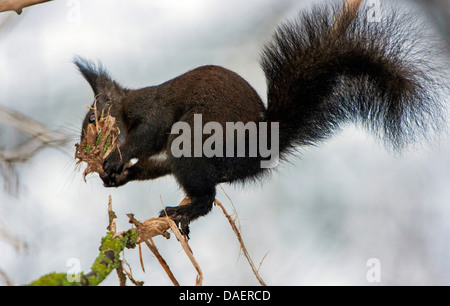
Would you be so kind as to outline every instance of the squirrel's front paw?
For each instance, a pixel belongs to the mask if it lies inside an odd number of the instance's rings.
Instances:
[[[100,176],[103,182],[105,187],[117,187],[121,186],[125,184],[129,181],[128,176],[129,176],[129,172],[126,168],[124,171],[119,174],[117,173],[113,173],[109,175],[105,172],[101,173]]]
[[[111,177],[115,174],[119,174],[123,171],[124,163],[120,155],[116,152],[111,153],[105,160],[103,164],[103,169],[106,174]]]
[[[103,164],[103,168],[104,172],[100,174],[100,177],[103,181],[105,187],[117,187],[123,185],[128,181],[127,179],[128,175],[128,171],[124,170],[124,163],[120,155],[116,152],[112,152],[105,160]]]

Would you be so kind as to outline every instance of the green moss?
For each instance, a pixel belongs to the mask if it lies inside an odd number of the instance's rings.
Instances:
[[[108,148],[111,144],[112,135],[110,134],[107,139],[107,141],[103,150],[103,155],[105,154]]]
[[[27,285],[28,286],[78,286],[82,285],[78,282],[69,282],[67,278],[67,274],[65,273],[57,273],[53,272],[43,276]]]
[[[114,234],[112,231],[108,232],[106,236],[102,238],[100,249],[99,247],[100,254],[95,260],[91,268],[91,272],[87,274],[81,273],[80,276],[80,281],[69,282],[67,278],[67,273],[52,273],[45,275],[27,285],[30,286],[97,286],[115,269],[119,267],[120,259],[120,253],[126,248],[132,248],[136,245],[137,234],[135,230],[130,230],[121,237],[117,237],[113,238]]]
[[[101,131],[101,129],[99,129],[98,135],[96,140],[95,145],[98,146],[102,138]]]

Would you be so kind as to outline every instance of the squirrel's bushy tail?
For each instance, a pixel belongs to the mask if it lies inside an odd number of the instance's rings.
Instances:
[[[355,19],[349,9],[342,9],[342,5],[314,7],[310,12],[302,12],[296,20],[285,24],[279,27],[272,42],[267,45],[263,51],[262,66],[268,82],[268,106],[266,118],[270,122],[280,122],[280,152],[287,151],[293,146],[315,144],[328,137],[344,123],[351,122],[361,124],[395,149],[399,149],[411,141],[427,137],[428,132],[438,130],[442,127],[444,117],[440,91],[447,86],[442,77],[437,70],[430,51],[433,47],[426,44],[426,33],[412,13],[401,13],[392,8],[388,9],[388,14],[382,6],[380,20],[368,21],[369,7],[361,6]],[[336,22],[338,15],[341,20],[348,20],[350,24],[343,22],[341,27]]]

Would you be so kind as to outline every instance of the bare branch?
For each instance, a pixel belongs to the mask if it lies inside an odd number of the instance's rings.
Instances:
[[[159,230],[160,224],[152,222],[151,224],[157,224],[158,230],[153,230],[152,226],[146,228],[144,224],[136,220],[132,214],[127,214],[130,223],[136,226],[136,230],[138,234],[137,244],[143,241],[155,256],[161,265],[172,282],[175,286],[179,286],[178,282],[167,263],[164,259],[160,254],[158,250],[151,237],[160,234]],[[159,218],[162,222],[166,222],[168,219]],[[164,231],[165,231],[170,227],[169,223]],[[151,219],[156,219],[155,217]]]
[[[179,241],[185,252],[188,257],[196,270],[198,274],[196,278],[196,286],[202,286],[203,278],[202,270],[201,269],[193,254],[193,253],[188,244],[186,237],[182,235],[177,226],[173,220],[167,217],[165,217],[168,221],[169,225],[177,239]]]
[[[15,111],[2,106],[0,106],[0,124],[4,124],[14,128],[29,137],[35,139],[39,140],[43,143],[52,146],[62,145],[61,144],[66,141],[67,136],[65,133],[57,131],[53,131],[44,125],[34,120]]]
[[[222,204],[216,199],[215,201],[214,201],[217,206],[219,206],[229,222],[234,232],[237,237],[240,244],[242,250],[255,276],[259,282],[262,286],[266,286],[266,284],[263,280],[259,274],[259,267],[257,270],[250,256],[244,243],[241,235],[234,221],[228,213]]]
[[[167,231],[171,229],[197,272],[196,283],[197,286],[202,286],[203,278],[203,274],[201,269],[193,254],[191,249],[188,244],[186,237],[182,234],[173,220],[168,217],[156,217],[140,222],[135,219],[133,214],[127,214],[130,223],[136,226],[137,237],[136,244],[144,242],[153,253],[175,286],[178,286],[179,284],[169,267],[158,251],[152,239],[152,237],[159,235],[169,238],[170,236]],[[179,205],[180,206],[188,204],[192,201],[186,196]]]
[[[8,191],[17,190],[18,184],[17,172],[13,166],[18,163],[23,163],[27,161],[43,148],[51,146],[62,146],[68,143],[70,139],[69,135],[63,132],[50,130],[48,127],[32,119],[17,112],[2,106],[0,106],[0,123],[14,128],[30,138],[29,140],[11,149],[0,149],[0,174],[5,178],[5,189]],[[15,183],[15,188],[10,187]]]
[[[10,11],[14,11],[18,14],[22,13],[23,8],[42,3],[47,2],[52,0],[0,0],[0,12]]]
[[[18,252],[25,253],[28,249],[28,245],[21,239],[10,231],[0,228],[0,238],[1,238],[9,242],[15,249]]]
[[[6,285],[7,286],[15,286],[15,284],[4,271],[0,269],[0,280],[4,280],[3,281]]]

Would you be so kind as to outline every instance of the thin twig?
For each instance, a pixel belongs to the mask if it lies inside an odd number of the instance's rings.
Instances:
[[[240,244],[242,250],[249,263],[254,274],[262,286],[266,286],[266,283],[263,281],[250,256],[243,241],[242,237],[234,221],[230,215],[227,212],[223,205],[216,199],[215,204],[221,208],[224,214],[228,220],[233,230],[237,237]]]
[[[142,281],[137,281],[133,278],[132,274],[132,270],[131,267],[128,262],[124,259],[122,259],[122,268],[125,273],[130,281],[135,285],[137,286],[141,286],[145,283]],[[127,271],[124,266],[123,264],[127,265],[130,271]]]
[[[144,263],[143,262],[142,251],[141,244],[138,244],[138,247],[139,259],[142,271],[145,273]]]
[[[119,281],[119,285],[122,286],[126,286],[126,274],[124,272],[123,266],[123,262],[120,260],[118,264],[118,267],[116,268],[116,272],[118,276]]]
[[[235,223],[237,219],[238,226],[239,232],[241,229],[240,219],[236,217],[238,216],[237,210],[232,199],[231,198],[226,192],[222,186],[221,184],[220,187],[222,191],[229,201],[232,207],[233,212],[236,216],[235,220],[234,218]]]
[[[189,245],[187,238],[185,234],[181,234],[180,231],[174,221],[166,215],[165,219],[168,225],[169,225],[177,239],[180,243],[191,262],[196,270],[198,274],[196,280],[196,286],[202,286],[203,276],[201,269],[194,256],[192,250]],[[178,206],[187,205],[191,203],[191,199],[186,195],[185,198],[180,202]],[[161,203],[165,209],[165,207],[161,196],[160,195]]]
[[[266,253],[261,260],[257,270],[259,273],[260,267],[261,269],[262,264],[266,257],[269,253],[271,251],[266,252]]]
[[[177,226],[173,220],[167,217],[168,221],[173,232],[177,239],[180,243],[191,262],[197,271],[198,274],[196,280],[196,286],[202,286],[203,276],[202,271],[194,256],[192,251],[188,244],[187,240],[185,236],[181,234]]]
[[[172,272],[166,261],[164,259],[160,254],[156,246],[151,238],[148,238],[150,239],[144,241],[145,243],[155,256],[158,260],[160,264],[163,268],[170,279],[175,286],[180,286],[180,285],[175,277]]]
[[[152,235],[145,235],[145,229],[144,225],[140,222],[136,220],[132,214],[127,214],[130,220],[129,222],[136,226],[137,231],[139,235],[138,243],[139,242],[144,242],[150,250],[155,256],[161,265],[172,282],[175,286],[179,286],[179,284],[167,263],[162,256],[161,256],[152,239]]]
[[[108,217],[109,221],[107,229],[108,231],[112,231],[115,233],[117,233],[117,227],[115,219],[117,218],[116,214],[115,213],[112,209],[112,199],[111,195],[109,195],[108,208]]]

